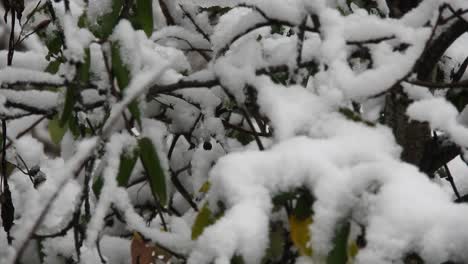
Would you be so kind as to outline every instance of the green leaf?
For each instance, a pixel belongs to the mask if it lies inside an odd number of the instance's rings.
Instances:
[[[285,238],[286,236],[286,231],[283,226],[281,222],[277,222],[275,223],[271,223],[270,227],[269,240],[269,246],[267,250],[266,251],[264,259],[263,258],[262,263],[277,263],[283,254],[284,245],[286,244]]]
[[[120,47],[117,41],[111,44],[112,69],[114,73],[117,80],[118,85],[121,91],[122,91],[129,85],[130,81],[130,72],[121,58]],[[141,127],[141,114],[138,105],[138,101],[134,101],[129,104],[128,108],[133,117],[137,120],[138,123]]]
[[[118,85],[121,90],[125,89],[128,85],[130,81],[130,73],[121,58],[120,47],[121,46],[117,43],[119,42],[114,42],[111,46],[112,71],[113,71],[117,80]]]
[[[242,256],[238,255],[236,255],[232,257],[230,263],[233,264],[245,264],[245,262]]]
[[[86,84],[89,82],[90,76],[90,64],[91,66],[90,59],[90,52],[89,48],[86,48],[85,51],[84,62],[77,65],[77,78],[81,84]]]
[[[134,167],[138,158],[138,152],[136,149],[134,152],[130,154],[124,153],[123,152],[120,158],[120,163],[117,178],[118,185],[123,187],[126,186],[130,177]]]
[[[167,203],[167,197],[165,176],[163,170],[161,166],[160,161],[153,143],[150,139],[145,137],[139,140],[140,158],[147,174],[148,179],[152,193],[156,200],[160,202],[164,207]]]
[[[286,28],[280,24],[276,23],[273,23],[271,26],[271,34],[283,34]]]
[[[69,127],[63,126],[61,126],[57,116],[55,116],[54,119],[50,120],[48,124],[48,128],[49,134],[52,140],[52,142],[58,145],[61,141],[68,128]]]
[[[96,196],[97,197],[99,198],[104,182],[102,175],[99,175],[95,180],[92,186],[93,191]]]
[[[78,24],[79,28],[88,28],[89,26],[89,25],[86,12],[83,12],[81,16],[80,16],[78,20]]]
[[[130,177],[134,167],[138,158],[138,150],[137,148],[130,154],[126,153],[122,153],[120,157],[120,161],[118,173],[117,178],[117,182],[119,186],[124,187],[126,186]],[[95,180],[92,186],[93,191],[96,196],[99,197],[103,186],[104,182],[102,175],[99,175]]]
[[[67,124],[68,120],[72,117],[73,110],[76,100],[76,95],[75,97],[76,89],[77,88],[75,85],[71,85],[66,88],[65,101],[64,109],[62,115],[60,119],[60,126],[63,127]]]
[[[333,248],[329,253],[328,257],[327,258],[327,264],[342,264],[347,262],[348,257],[347,250],[348,238],[350,231],[350,223],[348,222],[342,223],[344,224],[339,225],[334,238],[333,241]]]
[[[153,25],[152,0],[137,0],[136,3],[136,17],[141,27],[144,31],[148,37],[150,37],[153,31]]]
[[[53,60],[55,61],[51,61],[47,67],[45,71],[52,74],[56,74],[57,73],[62,62],[59,60]]]
[[[120,14],[123,7],[124,1],[122,0],[113,0],[112,3],[112,7],[109,13],[107,13],[100,17],[97,22],[97,27],[92,28],[94,34],[98,37],[102,39],[107,39],[112,32],[113,32],[114,28],[117,24],[118,23]]]
[[[57,54],[61,51],[62,45],[62,40],[58,31],[55,31],[47,37],[45,41],[45,43],[49,51],[49,54]]]
[[[315,200],[314,198],[307,189],[300,189],[299,192],[299,196],[296,203],[293,213],[298,219],[306,219],[310,217],[313,213],[312,208],[312,206]]]
[[[211,225],[215,222],[214,217],[208,205],[209,204],[205,204],[201,210],[199,212],[192,227],[192,234],[191,236],[192,240],[196,240],[203,232],[206,227]]]
[[[64,127],[73,117],[73,112],[77,97],[78,90],[80,89],[81,85],[87,84],[89,81],[90,59],[90,50],[85,48],[84,62],[77,64],[77,73],[74,80],[78,80],[79,84],[74,83],[66,87],[65,102],[64,107],[60,121],[60,126]],[[70,124],[70,128],[72,128],[72,124]],[[76,133],[73,134],[76,136]],[[72,131],[76,131],[72,129]]]

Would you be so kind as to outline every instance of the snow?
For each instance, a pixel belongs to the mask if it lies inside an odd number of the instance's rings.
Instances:
[[[39,52],[30,51],[22,52],[16,51],[14,55],[14,59],[11,67],[20,68],[41,71],[47,67],[48,63],[45,58],[45,54],[37,53]],[[8,52],[1,49],[0,54],[0,69],[7,67],[7,56]]]
[[[109,13],[112,6],[112,0],[89,0],[88,2],[87,17],[89,21],[93,24],[93,23],[97,23],[97,19],[101,16],[105,14]]]
[[[414,166],[399,160],[402,149],[396,142],[391,128],[379,123],[387,93],[400,82],[405,96],[413,100],[406,113],[410,119],[425,122],[462,148],[468,148],[467,110],[460,112],[444,98],[446,91],[436,91],[401,80],[415,80],[413,69],[425,48],[441,4],[449,2],[455,9],[468,7],[466,1],[425,0],[401,19],[381,17],[343,1],[263,0],[184,0],[164,1],[177,25],[166,26],[159,1],[153,1],[155,31],[150,38],[129,19],[120,19],[110,38],[97,41],[88,29],[77,27],[78,18],[84,11],[91,25],[111,10],[112,0],[70,0],[71,12],[65,12],[63,3],[53,3],[59,19],[53,26],[64,31],[66,46],[58,55],[64,58],[58,74],[44,73],[48,63],[44,46],[38,37],[15,54],[13,66],[6,66],[7,51],[0,51],[0,111],[3,117],[26,115],[31,107],[46,113],[60,113],[63,109],[63,92],[67,83],[76,80],[76,62],[83,62],[86,49],[90,51],[90,83],[80,87],[78,104],[104,102],[104,106],[91,110],[81,109],[76,112],[83,135],[75,136],[69,124],[60,143],[52,146],[60,149],[58,158],[50,149],[51,144],[47,126],[51,121],[42,123],[30,133],[16,139],[20,132],[41,115],[35,115],[7,123],[13,144],[7,155],[10,162],[15,162],[15,154],[22,155],[29,168],[37,164],[48,178],[43,184],[34,189],[26,175],[16,169],[9,177],[16,212],[12,246],[7,243],[5,233],[0,230],[0,263],[12,263],[18,251],[33,234],[55,233],[69,222],[78,207],[82,192],[102,175],[104,181],[99,198],[90,193],[89,208],[91,214],[86,225],[83,246],[78,249],[81,263],[101,263],[96,241],[108,263],[129,263],[131,258],[129,235],[137,231],[145,238],[187,258],[189,264],[228,264],[235,255],[242,256],[246,264],[260,263],[269,244],[269,225],[273,219],[289,229],[286,210],[272,213],[272,196],[304,187],[315,197],[313,221],[309,228],[314,256],[297,258],[297,263],[320,263],[333,247],[333,238],[338,224],[348,220],[354,227],[365,225],[367,246],[359,250],[354,263],[399,263],[405,254],[415,251],[428,263],[441,263],[448,260],[464,262],[467,258],[468,231],[456,227],[465,225],[468,208],[467,204],[455,204],[451,187],[445,180],[428,178]],[[159,214],[150,217],[140,206],[155,206],[150,187],[146,181],[141,160],[136,161],[128,186],[118,186],[116,179],[122,154],[136,147],[140,137],[148,137],[155,147],[164,173],[169,205],[162,209],[167,231],[162,229],[163,219]],[[72,230],[63,236],[44,240],[43,245],[44,263],[60,263],[65,258],[78,259]],[[224,204],[223,215],[192,241],[192,228],[198,213],[182,194],[181,185],[200,209],[207,203],[212,212],[218,212]],[[445,82],[449,82],[450,74],[466,57],[466,36],[462,36],[446,53]],[[111,45],[117,48],[124,65],[130,72],[128,87],[118,87],[112,72]],[[459,157],[448,164],[461,193],[467,193],[466,164]],[[307,14],[317,15],[321,27],[305,32],[302,48],[298,39],[299,25]],[[82,166],[91,157],[95,161],[89,186],[85,186]],[[199,7],[231,7],[216,20]],[[244,142],[236,133],[250,134],[255,132],[266,149],[260,152],[256,141]],[[23,262],[37,262],[36,245],[28,245]],[[132,120],[127,107],[135,101],[141,116],[138,120]],[[379,10],[388,16],[391,11],[384,0],[374,0]],[[285,32],[272,32],[271,22],[282,24]],[[284,69],[285,78],[271,78],[279,69]],[[346,116],[342,110],[352,108],[357,118]],[[367,52],[368,58],[350,58],[361,51]],[[0,23],[0,35],[6,39],[8,30]],[[201,57],[189,49],[201,49],[206,56]],[[113,226],[106,226],[107,217],[116,221]],[[319,26],[309,17],[308,28]],[[336,7],[343,7],[349,14],[343,16]],[[118,211],[122,221],[108,215]],[[298,68],[297,61],[314,66]],[[14,108],[14,104],[27,106],[25,110]],[[172,184],[176,174],[181,186]],[[436,31],[436,37],[445,30],[445,26]],[[205,39],[198,26],[210,37]],[[241,109],[249,109],[248,117]],[[403,43],[409,47],[398,50]],[[50,211],[41,217],[43,209]],[[194,19],[193,23],[182,8]]]
[[[63,79],[58,76],[43,72],[21,68],[7,67],[0,70],[0,84],[6,84],[20,82],[28,83],[26,82],[37,83],[48,83],[54,85],[63,83]]]
[[[457,119],[458,115],[457,109],[450,103],[443,98],[434,98],[416,102],[410,105],[407,110],[408,115],[413,119],[420,121],[428,121],[432,129],[439,129],[448,133],[451,139],[457,144],[464,147],[468,147],[468,128],[459,123]]]

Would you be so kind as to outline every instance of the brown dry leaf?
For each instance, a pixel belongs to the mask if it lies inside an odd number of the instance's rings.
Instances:
[[[170,264],[172,256],[169,252],[151,243],[145,242],[141,235],[139,233],[135,232],[132,239],[131,248],[132,264]]]

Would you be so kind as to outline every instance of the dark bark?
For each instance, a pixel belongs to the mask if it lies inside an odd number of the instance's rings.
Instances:
[[[406,114],[406,109],[412,101],[401,91],[401,87],[398,83],[396,86],[386,98],[386,104],[384,112],[386,124],[391,127],[395,136],[397,142],[403,147],[402,160],[418,166],[421,171],[431,175],[439,168],[452,159],[460,152],[456,146],[440,144],[432,140],[429,124],[409,120]],[[459,37],[468,30],[468,23],[462,20],[458,20],[451,25],[441,33],[429,41],[421,57],[417,62],[414,68],[416,74],[419,81],[431,81],[431,76],[434,69],[444,53],[451,45]],[[398,10],[406,12],[415,7],[418,1],[398,1],[386,0],[393,11]],[[398,17],[398,13],[393,15]]]
[[[402,16],[409,11],[417,6],[421,1],[422,0],[386,0],[387,4],[390,10],[390,16],[393,17],[398,18]]]

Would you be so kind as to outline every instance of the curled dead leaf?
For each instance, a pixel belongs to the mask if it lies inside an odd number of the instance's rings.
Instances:
[[[172,255],[166,250],[160,247],[149,242],[146,242],[143,238],[139,233],[135,232],[132,241],[131,246],[131,250],[132,264],[171,264]]]

